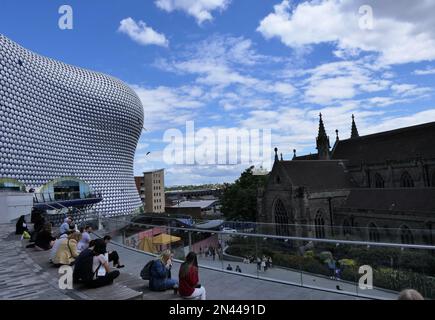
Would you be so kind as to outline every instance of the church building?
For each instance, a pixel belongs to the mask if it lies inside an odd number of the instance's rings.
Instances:
[[[275,161],[266,186],[258,192],[258,222],[275,223],[273,234],[323,238],[334,238],[382,242],[417,243],[434,244],[432,228],[435,222],[435,122],[363,136],[359,135],[353,114],[350,139],[340,140],[336,129],[336,139],[332,148],[320,113],[318,136],[316,140],[317,153],[297,157],[295,149],[292,161],[286,161],[278,157],[278,150],[275,148]]]

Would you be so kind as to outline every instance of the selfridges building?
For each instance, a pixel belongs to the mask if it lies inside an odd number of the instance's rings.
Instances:
[[[136,93],[122,82],[109,76],[75,67],[41,56],[27,50],[0,34],[0,181],[15,181],[27,189],[35,189],[35,194],[58,190],[69,190],[68,181],[77,181],[77,190],[100,192],[103,199],[94,208],[104,216],[125,215],[138,209],[142,204],[134,182],[133,169],[134,155],[143,126],[143,107]]]

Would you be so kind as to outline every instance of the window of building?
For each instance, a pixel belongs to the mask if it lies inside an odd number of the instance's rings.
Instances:
[[[402,174],[401,178],[401,182],[400,186],[403,188],[413,188],[414,186],[414,182],[410,174],[406,171]]]
[[[325,223],[323,215],[321,211],[319,210],[316,215],[315,220],[315,228],[316,238],[325,238]]]
[[[283,203],[279,198],[275,203],[274,212],[275,223],[276,229],[276,234],[280,236],[288,236],[289,234],[289,225],[288,227],[289,220],[288,216],[287,211]]]
[[[435,187],[435,170],[432,174],[431,181],[431,187]]]
[[[375,188],[384,188],[385,186],[385,182],[381,175],[378,173],[376,173],[375,176]]]
[[[411,230],[406,226],[402,226],[401,229],[401,242],[404,244],[412,244],[414,243],[414,239]]]
[[[374,223],[370,223],[368,227],[369,239],[370,242],[379,242],[380,240],[380,235],[377,227]]]
[[[275,178],[275,180],[276,184],[280,184],[281,182],[280,176],[278,174]]]

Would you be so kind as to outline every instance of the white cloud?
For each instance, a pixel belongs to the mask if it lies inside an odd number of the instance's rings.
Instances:
[[[433,68],[427,67],[426,69],[420,70],[415,70],[414,73],[416,75],[434,75],[435,73],[435,67]]]
[[[418,87],[417,85],[413,84],[395,84],[391,86],[391,88],[394,92],[402,97],[408,97],[423,96],[433,91],[433,89],[426,87]]]
[[[188,86],[173,88],[161,86],[156,88],[149,88],[133,85],[132,87],[136,92],[141,100],[144,110],[145,120],[144,125],[148,130],[166,129],[171,126],[184,125],[186,121],[191,120],[196,117],[196,110],[204,105],[204,102],[202,98],[202,91],[200,88],[193,86]]]
[[[409,1],[403,0],[387,1],[361,0],[326,0],[306,1],[292,6],[290,0],[285,0],[274,7],[274,11],[262,20],[257,30],[267,39],[278,38],[286,45],[293,48],[297,48],[324,43],[334,44],[337,48],[336,53],[339,57],[345,57],[358,55],[360,51],[375,52],[380,55],[379,62],[383,64],[398,64],[430,60],[435,60],[435,23],[433,17],[435,10],[435,1],[424,1],[413,3],[412,11],[409,6]],[[374,26],[372,30],[360,29],[359,24],[360,17],[358,11],[361,5],[369,5],[373,8],[374,16]]]
[[[142,45],[154,45],[166,47],[169,45],[169,41],[166,39],[165,35],[157,32],[150,27],[147,26],[145,22],[141,21],[137,23],[131,18],[126,18],[120,22],[120,26],[118,31],[128,35],[132,40]]]
[[[373,125],[373,124],[367,126],[364,130],[365,134],[375,133],[384,131],[397,129],[405,127],[427,123],[435,120],[435,108],[427,110],[418,112],[414,114],[410,115],[396,117],[392,117],[384,118],[382,122],[378,124]]]
[[[222,11],[226,9],[232,0],[156,0],[155,2],[156,6],[163,10],[167,12],[172,12],[176,10],[180,10],[195,18],[198,24],[202,24],[203,22],[213,20],[212,11],[218,10]]]
[[[275,80],[273,74],[268,74],[264,76],[260,74],[265,65],[281,62],[281,58],[265,56],[257,53],[251,40],[240,37],[236,37],[216,35],[191,46],[184,52],[176,56],[172,61],[163,59],[157,61],[156,66],[166,71],[183,75],[188,74],[196,76],[195,81],[197,85],[212,87],[209,96],[215,98],[221,98],[226,90],[236,91],[237,98],[230,102],[226,98],[221,104],[227,110],[232,110],[239,107],[249,107],[254,104],[247,100],[255,100],[257,94],[274,94],[286,99],[295,95],[298,91],[289,81]],[[248,98],[241,103],[240,96]]]
[[[369,63],[365,61],[341,61],[322,64],[312,69],[304,71],[309,75],[305,92],[305,98],[307,102],[319,104],[326,104],[340,100],[351,99],[362,93],[371,93],[386,90],[390,87],[391,81],[379,78],[371,68]]]

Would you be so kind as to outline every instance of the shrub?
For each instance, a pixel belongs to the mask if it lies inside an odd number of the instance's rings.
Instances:
[[[273,261],[275,266],[280,266],[294,269],[307,272],[316,274],[329,275],[329,271],[327,267],[321,263],[316,259],[312,257],[307,257],[292,255],[278,253],[274,255]]]
[[[331,252],[329,251],[324,251],[320,253],[319,256],[320,261],[324,262],[328,260],[332,260],[333,256]]]
[[[310,250],[308,252],[307,250],[304,254],[304,257],[309,258],[315,258],[315,254],[314,251]]]
[[[355,268],[357,265],[356,261],[352,259],[342,259],[338,261],[341,266],[351,267]]]

